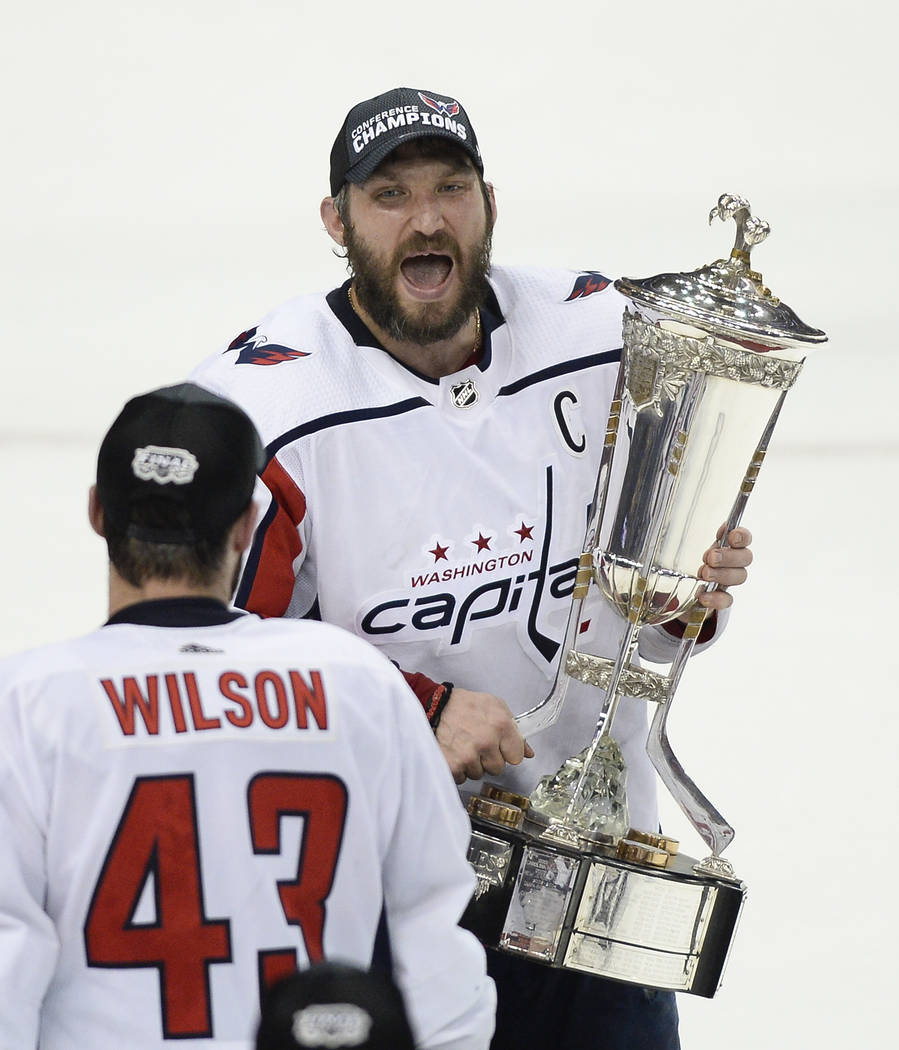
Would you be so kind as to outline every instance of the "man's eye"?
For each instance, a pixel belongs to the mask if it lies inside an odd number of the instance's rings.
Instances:
[[[401,190],[394,188],[388,188],[378,192],[376,196],[378,200],[390,200],[398,198],[401,194]]]
[[[440,187],[440,192],[447,193],[458,193],[465,189],[465,185],[461,183],[448,183]]]

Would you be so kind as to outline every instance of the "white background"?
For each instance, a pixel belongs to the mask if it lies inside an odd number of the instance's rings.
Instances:
[[[331,144],[346,110],[358,100],[402,84],[460,97],[477,131],[500,206],[494,257],[501,262],[542,262],[636,276],[695,267],[729,251],[732,229],[704,221],[721,191],[743,194],[774,231],[752,257],[771,288],[831,341],[812,355],[786,407],[746,518],[755,533],[756,563],[722,644],[687,668],[669,728],[686,768],[738,829],[729,855],[751,891],[723,989],[713,1001],[680,997],[684,1049],[884,1045],[892,1041],[896,963],[896,645],[885,643],[896,600],[893,544],[899,439],[896,421],[896,15],[888,4],[592,2],[321,3],[185,0],[181,3],[36,2],[6,8],[2,49],[2,379],[0,383],[0,485],[5,558],[0,653],[88,630],[105,617],[104,552],[83,514],[98,441],[127,396],[174,380],[294,292],[335,286],[345,275],[318,220]],[[665,826],[693,854],[702,846],[672,805]]]

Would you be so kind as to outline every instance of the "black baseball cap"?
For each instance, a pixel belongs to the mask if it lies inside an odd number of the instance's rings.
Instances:
[[[421,137],[439,137],[447,139],[467,152],[479,173],[483,175],[483,164],[474,131],[465,111],[455,99],[429,91],[400,87],[391,90],[355,105],[348,113],[334,143],[330,159],[330,185],[332,197],[337,194],[345,182],[361,183],[371,176],[382,161],[401,144]]]
[[[264,467],[264,454],[259,434],[249,417],[235,404],[190,382],[149,391],[128,401],[102,441],[97,461],[97,492],[106,519],[118,530],[137,539],[161,543],[189,543],[205,537],[219,535],[229,528],[250,503],[257,473]]]
[[[415,1045],[401,994],[388,975],[377,971],[368,971],[342,963],[324,962],[284,978],[271,986],[264,998],[256,1041],[256,1050],[413,1050]]]

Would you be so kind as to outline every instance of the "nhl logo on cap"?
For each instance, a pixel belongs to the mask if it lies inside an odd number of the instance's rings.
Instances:
[[[97,458],[97,492],[106,524],[123,535],[145,542],[169,544],[193,543],[198,539],[222,535],[250,505],[257,477],[266,459],[257,429],[245,412],[232,402],[189,382],[147,392],[128,401],[104,437]]]
[[[354,1003],[324,1003],[310,1005],[294,1014],[292,1029],[293,1037],[301,1047],[342,1048],[358,1047],[367,1041],[372,1025],[372,1018],[368,1012]]]
[[[187,449],[149,445],[135,450],[132,462],[132,471],[137,478],[144,481],[153,481],[162,485],[170,483],[181,485],[191,483],[199,466],[197,458]]]

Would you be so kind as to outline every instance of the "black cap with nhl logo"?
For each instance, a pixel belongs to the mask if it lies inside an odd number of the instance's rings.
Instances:
[[[388,975],[377,971],[366,971],[344,963],[324,962],[281,979],[269,988],[263,1000],[255,1050],[410,1050],[414,1050],[414,1041],[401,993]]]
[[[257,473],[264,467],[264,451],[254,423],[236,404],[189,382],[153,390],[128,401],[100,444],[97,466],[97,493],[106,519],[116,530],[142,541],[188,544],[202,538],[220,535],[234,523],[251,501]]]
[[[442,137],[460,147],[470,156],[477,171],[483,176],[483,165],[475,134],[467,115],[457,100],[428,91],[401,87],[391,90],[355,105],[348,113],[333,145],[330,160],[330,185],[332,196],[336,196],[345,182],[361,183],[371,176],[380,163],[396,148],[406,142],[423,137]]]

